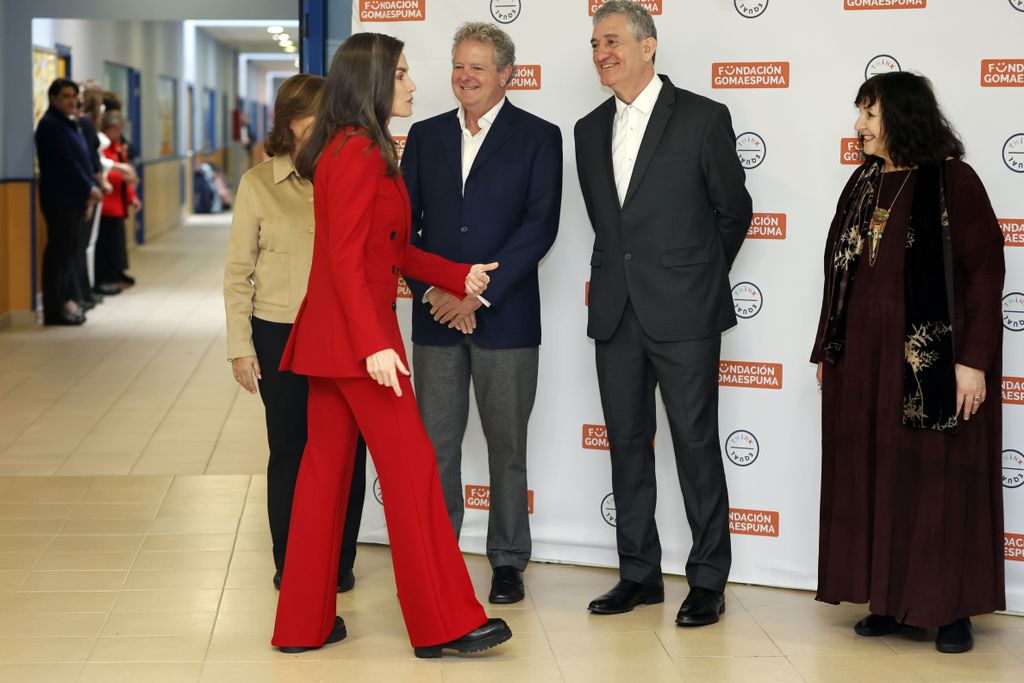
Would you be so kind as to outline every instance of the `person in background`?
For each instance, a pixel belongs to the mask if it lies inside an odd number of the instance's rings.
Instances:
[[[417,410],[395,309],[399,272],[456,294],[481,295],[496,264],[457,264],[409,245],[411,213],[388,124],[392,116],[411,116],[414,89],[400,40],[382,34],[357,32],[342,43],[332,61],[313,131],[295,164],[302,177],[313,178],[316,233],[309,284],[280,367],[309,377],[309,436],[297,484],[285,569],[272,643],[283,652],[300,652],[342,640],[347,632],[332,591],[357,436],[361,430],[379,475],[398,598],[416,657],[440,657],[445,649],[465,653],[491,648],[511,638],[511,631],[502,619],[488,619],[477,599],[446,510],[433,449]]]
[[[113,190],[104,197],[94,256],[95,287],[101,292],[119,292],[135,283],[126,273],[128,266],[128,254],[125,223],[130,211],[140,211],[142,204],[135,191],[138,179],[124,152],[121,142],[123,120],[120,111],[110,111],[103,114],[100,127],[101,143],[108,143],[102,149],[105,164],[110,164],[105,176]]]
[[[853,173],[841,195],[825,246],[824,286],[818,330],[811,357],[822,394],[822,474],[817,601],[869,603],[870,613],[853,627],[857,634],[868,637],[887,636],[907,626],[937,629],[935,648],[944,653],[966,652],[974,646],[970,617],[1005,608],[1000,403],[1002,318],[1003,236],[982,182],[963,158],[964,146],[941,111],[928,79],[899,71],[872,77],[862,85],[853,101],[860,111],[855,124],[867,161]]]
[[[457,537],[461,532],[464,510],[461,470],[462,443],[469,412],[470,378],[487,444],[490,496],[486,551],[493,570],[489,602],[503,604],[524,600],[523,574],[531,555],[527,474],[527,428],[537,389],[541,319],[538,266],[556,238],[561,203],[562,143],[559,128],[515,106],[504,94],[514,74],[515,47],[509,35],[493,24],[470,22],[458,28],[453,41],[451,83],[459,108],[412,125],[402,161],[403,177],[409,190],[413,221],[413,245],[449,259],[502,262],[492,278],[486,303],[479,297],[458,298],[410,279],[409,285],[418,304],[413,308],[414,382],[423,420],[436,450],[446,505]]]
[[[39,171],[39,201],[46,222],[47,240],[43,258],[42,273],[44,323],[48,325],[79,325],[85,322],[85,313],[74,297],[77,290],[75,260],[80,242],[81,226],[103,195],[96,177],[88,148],[76,116],[79,87],[73,81],[63,78],[54,80],[48,90],[50,105],[36,128],[35,139]]]
[[[274,586],[281,586],[297,476],[307,439],[307,378],[279,368],[282,352],[292,330],[295,315],[305,294],[313,250],[315,227],[312,183],[295,173],[294,159],[308,136],[323,89],[323,77],[298,73],[284,82],[276,95],[274,125],[267,139],[267,152],[273,156],[242,175],[238,190],[238,202],[233,215],[224,279],[228,353],[234,378],[250,394],[259,393],[264,404],[270,454],[267,469],[267,500],[275,566]],[[366,447],[361,437],[353,448],[353,468],[337,572],[337,591],[351,590],[355,582],[353,568],[365,493]]]
[[[99,132],[103,110],[102,97],[102,89],[96,80],[85,80],[80,85],[79,101],[80,105],[78,121],[88,148],[91,163],[97,182],[106,197],[112,192],[112,187],[107,178],[108,166],[104,164],[104,157],[101,152],[102,145]],[[100,211],[93,211],[80,226],[79,244],[76,249],[75,270],[75,280],[76,294],[81,306],[87,311],[103,301],[104,295],[114,295],[121,293],[119,289],[102,290],[94,287],[94,256],[100,221]]]

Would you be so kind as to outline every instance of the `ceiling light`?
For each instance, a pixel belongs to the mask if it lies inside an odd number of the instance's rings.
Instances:
[[[280,26],[267,26],[267,32],[271,34],[279,34],[284,31],[284,27]]]
[[[289,46],[284,48],[285,53],[293,53],[297,52],[297,47],[293,46],[295,45],[291,45]]]
[[[291,40],[289,34],[285,33],[281,33],[274,36],[274,39],[282,42]]]
[[[283,48],[290,47],[288,46],[292,46],[295,44],[290,40],[286,40],[288,41],[280,41],[279,45]]]

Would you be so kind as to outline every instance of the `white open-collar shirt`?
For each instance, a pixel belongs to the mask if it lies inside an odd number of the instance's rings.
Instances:
[[[621,205],[625,198],[641,143],[655,105],[663,85],[661,80],[656,74],[631,104],[627,104],[615,97],[616,114],[614,118],[612,140],[612,154],[614,178],[618,196]]]

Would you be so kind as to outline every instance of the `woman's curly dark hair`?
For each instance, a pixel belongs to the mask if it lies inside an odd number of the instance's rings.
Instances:
[[[891,162],[898,167],[937,165],[949,158],[962,158],[965,152],[963,143],[939,107],[931,83],[926,77],[905,72],[892,72],[873,76],[861,85],[854,102],[858,106],[871,106],[879,101],[884,140]]]

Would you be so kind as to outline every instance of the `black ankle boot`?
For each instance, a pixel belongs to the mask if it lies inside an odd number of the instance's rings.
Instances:
[[[974,644],[972,624],[969,617],[965,617],[943,626],[939,627],[936,639],[936,649],[943,653],[962,653],[971,650]]]

